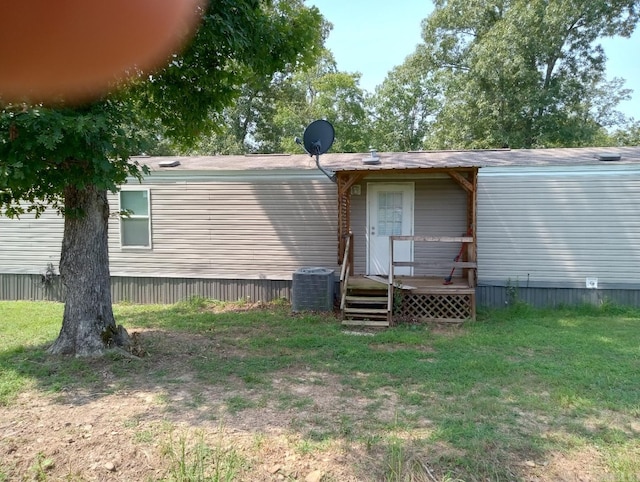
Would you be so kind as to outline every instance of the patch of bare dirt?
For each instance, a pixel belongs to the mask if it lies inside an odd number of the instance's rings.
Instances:
[[[528,460],[521,462],[524,474],[524,480],[531,482],[592,482],[611,481],[615,480],[613,476],[607,474],[606,466],[602,462],[602,456],[593,448],[578,450],[568,455],[559,453],[552,454],[545,460]]]

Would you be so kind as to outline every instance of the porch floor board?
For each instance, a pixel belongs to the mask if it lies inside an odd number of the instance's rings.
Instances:
[[[404,284],[414,287],[416,289],[407,290],[411,293],[416,294],[471,294],[475,293],[475,289],[469,286],[466,278],[451,278],[451,284],[444,284],[444,279],[440,277],[395,277],[396,284],[400,284],[400,288]]]

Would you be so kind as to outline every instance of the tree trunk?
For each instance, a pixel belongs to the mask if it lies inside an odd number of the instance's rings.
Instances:
[[[74,186],[67,186],[64,191],[65,205],[65,222],[60,264],[61,280],[66,292],[66,299],[62,327],[57,339],[49,349],[49,353],[54,354],[82,356],[100,356],[109,346],[125,346],[129,340],[124,328],[116,326],[112,309],[108,249],[108,227],[109,207],[105,191],[90,185],[80,189]]]

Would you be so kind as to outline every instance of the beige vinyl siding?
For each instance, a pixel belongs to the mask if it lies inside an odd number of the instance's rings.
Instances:
[[[462,188],[447,176],[439,175],[434,175],[427,178],[418,179],[412,178],[386,179],[379,182],[398,182],[409,181],[414,182],[415,190],[414,221],[414,235],[419,236],[461,236],[466,230],[466,193]],[[351,222],[355,245],[354,260],[354,269],[357,274],[365,274],[367,249],[366,242],[366,221],[367,185],[371,180],[361,182],[361,195],[353,195],[351,202]],[[453,259],[459,251],[460,246],[456,244],[442,243],[415,243],[414,248],[414,262],[441,262]],[[427,269],[418,267],[414,271],[415,276],[448,276],[450,272],[445,272],[441,269]]]
[[[515,285],[525,287],[557,287],[574,288],[585,287],[587,278],[598,278],[598,288],[610,288],[640,286],[640,169],[603,163],[599,166],[568,169],[550,168],[485,168],[480,170],[478,198],[478,280],[481,285]]]
[[[220,177],[205,181],[169,181],[144,183],[141,188],[150,189],[152,250],[121,247],[118,219],[113,219],[110,224],[110,258],[111,274],[115,276],[140,276],[239,279],[289,279],[296,269],[307,266],[318,266],[336,269],[337,195],[335,184],[315,174],[289,180],[276,176],[256,176],[249,182]],[[135,189],[137,185],[131,184],[127,189]]]
[[[64,219],[53,210],[47,210],[37,220],[33,214],[24,214],[18,219],[10,219],[0,215],[0,273],[11,274],[43,274],[51,262],[57,274],[64,227]]]
[[[429,181],[416,182],[415,220],[415,236],[460,236],[465,235],[467,218],[466,214],[467,204],[467,193],[454,181],[447,177]],[[414,246],[414,258],[416,262],[452,262],[460,250],[461,245],[457,243],[444,243],[416,242]],[[439,268],[425,268],[417,267],[414,271],[415,276],[440,276],[445,277],[450,274],[450,270]],[[457,270],[455,276],[462,276],[462,270]]]

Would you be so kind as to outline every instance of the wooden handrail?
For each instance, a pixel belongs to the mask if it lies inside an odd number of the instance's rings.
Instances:
[[[399,235],[397,236],[390,236],[390,241],[408,241],[431,242],[442,242],[465,243],[473,243],[473,237],[465,236],[419,236]]]
[[[351,240],[353,236],[353,233],[349,233],[345,236],[347,237],[345,247],[340,277],[341,287],[341,298],[340,309],[343,310],[345,309],[348,282],[350,270],[349,267],[350,262],[349,251],[350,253]]]
[[[392,266],[399,267],[420,267],[437,268],[450,269],[454,267],[457,268],[466,269],[470,268],[473,269],[477,269],[477,263],[473,262],[460,261],[444,262],[417,262],[399,261],[395,261]]]
[[[341,298],[340,309],[343,310],[345,309],[346,303],[347,289],[349,277],[349,272],[347,271],[345,278],[341,285]]]
[[[352,235],[352,233],[350,233],[344,237],[347,237],[346,241],[341,270],[340,281],[343,281],[345,274],[348,270],[349,260],[349,253]]]

